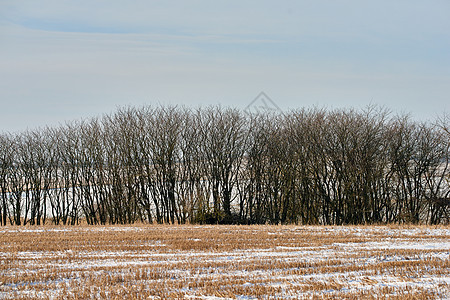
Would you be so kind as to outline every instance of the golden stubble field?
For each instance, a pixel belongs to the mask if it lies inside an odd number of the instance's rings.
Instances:
[[[380,299],[450,299],[450,227],[410,226],[348,226],[340,227],[310,226],[250,226],[136,225],[135,226],[9,227],[0,228],[0,299],[229,299]]]

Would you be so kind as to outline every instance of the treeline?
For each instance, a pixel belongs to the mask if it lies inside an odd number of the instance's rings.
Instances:
[[[448,198],[450,191],[449,163],[450,137],[447,118],[433,124],[415,122],[404,116],[392,116],[382,109],[371,108],[364,111],[308,109],[292,111],[285,114],[270,114],[248,115],[238,110],[215,107],[196,109],[173,107],[120,108],[116,113],[52,128],[34,130],[21,133],[0,135],[0,224],[77,224],[83,220],[90,224],[122,224],[138,222],[177,223],[229,223],[252,224],[270,223],[323,224],[424,223],[430,224],[449,223],[450,207]]]

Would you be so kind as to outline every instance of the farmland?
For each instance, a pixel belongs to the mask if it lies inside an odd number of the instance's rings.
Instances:
[[[0,298],[11,299],[99,299],[259,299],[263,298],[304,299],[374,299],[382,296],[391,299],[445,299],[450,297],[450,226],[250,226],[134,225],[127,226],[33,226],[0,228]]]

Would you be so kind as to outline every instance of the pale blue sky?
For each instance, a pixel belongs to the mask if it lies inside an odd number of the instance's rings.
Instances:
[[[108,113],[121,106],[149,104],[176,104],[194,106],[215,104],[244,108],[263,90],[283,109],[317,106],[333,108],[348,107],[360,108],[372,104],[384,106],[396,113],[410,113],[414,119],[423,120],[432,119],[450,109],[450,0],[343,1],[335,0],[281,1],[112,1],[63,1],[38,1],[0,0],[0,131],[15,131]]]

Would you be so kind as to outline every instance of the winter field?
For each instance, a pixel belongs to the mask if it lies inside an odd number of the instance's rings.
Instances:
[[[344,298],[349,299],[450,299],[450,226],[356,226],[334,227],[307,226],[178,226],[137,225],[132,226],[14,227],[0,227],[0,299],[29,299],[38,298],[61,299],[318,299]]]

